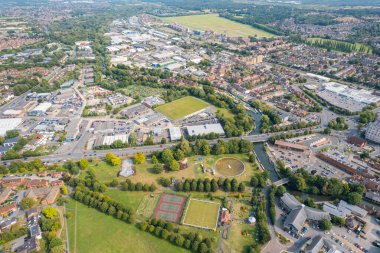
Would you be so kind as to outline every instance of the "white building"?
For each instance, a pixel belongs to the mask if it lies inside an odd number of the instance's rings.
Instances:
[[[379,143],[380,143],[380,123],[379,121],[375,121],[377,122],[370,123],[367,128],[365,135],[366,139],[367,139],[374,142]]]
[[[110,145],[114,142],[118,140],[122,141],[123,143],[127,143],[128,141],[128,135],[126,134],[118,134],[120,135],[105,136],[103,140],[103,145]]]
[[[8,130],[15,130],[18,125],[22,122],[22,118],[9,118],[3,119],[5,118],[1,119],[0,120],[0,136],[4,136]]]
[[[210,133],[214,133],[218,134],[222,136],[225,135],[224,129],[223,128],[220,123],[215,123],[217,124],[208,124],[192,126],[186,126],[187,132],[190,136],[197,135],[195,136],[208,134]]]
[[[182,135],[181,131],[179,127],[171,127],[170,129],[169,127],[169,132],[171,141],[176,141],[181,139]]]
[[[40,116],[45,115],[48,110],[52,105],[52,104],[48,102],[44,102],[36,106],[33,110],[29,112],[29,115],[34,116]]]

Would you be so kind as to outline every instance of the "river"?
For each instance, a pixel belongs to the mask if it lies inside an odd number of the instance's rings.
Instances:
[[[254,146],[254,150],[256,154],[258,161],[262,164],[265,169],[269,171],[270,175],[270,178],[272,182],[279,180],[279,176],[275,170],[275,165],[270,161],[269,157],[264,149],[264,143],[255,143]],[[249,115],[255,120],[255,124],[256,126],[255,130],[250,133],[252,135],[259,134],[260,132],[260,121],[262,114],[258,112],[250,111],[248,111]]]

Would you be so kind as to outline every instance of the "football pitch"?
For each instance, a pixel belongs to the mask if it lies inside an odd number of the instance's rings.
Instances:
[[[173,120],[177,120],[182,118],[186,116],[201,110],[209,106],[209,104],[201,100],[194,97],[188,96],[181,98],[157,107],[156,110],[157,111],[165,115],[169,118]]]
[[[189,204],[186,210],[184,217],[183,224],[195,227],[214,230],[217,226],[217,222],[219,217],[219,212],[220,204],[215,202],[201,200],[195,199],[190,199]]]
[[[195,15],[185,16],[171,17],[163,18],[163,20],[169,23],[176,23],[187,27],[192,29],[199,30],[210,30],[214,31],[219,34],[225,34],[228,36],[239,36],[244,37],[253,36],[268,37],[272,37],[273,35],[269,33],[259,29],[243,24],[220,17],[216,14],[206,14],[204,15]]]

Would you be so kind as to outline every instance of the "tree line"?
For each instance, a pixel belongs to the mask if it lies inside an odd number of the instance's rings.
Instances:
[[[245,186],[243,182],[238,183],[238,182],[234,177],[232,180],[228,178],[222,179],[224,178],[219,178],[219,180],[211,179],[205,178],[207,179],[186,179],[182,182],[177,182],[175,186],[175,190],[182,192],[188,192],[192,191],[203,192],[215,192],[218,190],[222,190],[226,192],[239,192],[241,193],[245,191]]]
[[[175,245],[193,251],[191,252],[205,253],[209,253],[213,252],[212,248],[215,241],[215,239],[205,238],[199,233],[192,233],[194,232],[186,233],[180,233],[178,227],[176,230],[172,224],[155,218],[148,221],[149,222],[143,221],[138,225],[139,229],[143,231],[148,232],[154,235],[159,238],[166,240]]]
[[[279,165],[279,170],[282,175],[289,178],[290,182],[288,184],[289,188],[302,192],[317,195],[331,196],[337,199],[345,199],[348,203],[356,205],[360,203],[366,187],[362,184],[355,184],[345,183],[340,180],[336,178],[325,178],[321,176],[312,174],[303,169],[299,169],[294,172],[287,168],[283,165]]]

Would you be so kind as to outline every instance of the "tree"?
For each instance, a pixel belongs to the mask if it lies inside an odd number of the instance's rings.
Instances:
[[[358,193],[354,192],[350,192],[347,197],[347,201],[348,203],[353,205],[357,205],[361,202],[362,198],[362,195]]]
[[[277,187],[275,195],[279,197],[282,197],[285,192],[286,192],[286,188],[284,186],[280,186],[278,187]]]
[[[49,244],[49,249],[52,249],[58,246],[61,246],[63,243],[61,239],[57,237],[56,237],[52,239]]]
[[[82,170],[84,170],[88,169],[89,165],[89,163],[87,159],[86,158],[82,158],[79,162],[79,165]]]
[[[162,173],[163,169],[163,166],[160,164],[157,163],[153,165],[152,171],[154,174],[158,174]]]
[[[339,226],[344,226],[346,222],[347,221],[343,218],[335,216],[332,216],[331,222],[333,222],[331,223]]]
[[[174,158],[173,153],[171,149],[167,148],[168,149],[165,149],[162,153],[161,157],[163,162],[167,165],[169,165],[172,160],[174,160]]]
[[[159,163],[157,157],[154,155],[152,155],[152,164],[158,164]]]
[[[52,219],[58,216],[58,211],[54,208],[51,206],[49,206],[45,208],[42,211],[43,215],[48,219]]]
[[[332,224],[329,220],[325,219],[321,221],[320,224],[319,223],[321,229],[327,231],[328,231],[332,229]]]
[[[238,187],[238,191],[241,193],[245,191],[245,185],[241,182]]]
[[[115,155],[111,153],[107,153],[106,155],[106,159],[107,163],[108,163],[114,166],[117,166],[121,164],[121,159]]]
[[[136,153],[134,157],[134,163],[137,164],[144,164],[146,159],[145,155],[141,152],[140,151]]]
[[[256,160],[255,155],[251,153],[249,156],[249,161],[250,163],[254,163]]]
[[[61,191],[63,195],[67,195],[68,193],[68,189],[66,185],[62,185],[61,190]]]
[[[175,160],[172,160],[169,165],[170,170],[173,171],[178,171],[180,167],[179,163]]]
[[[36,204],[36,202],[31,198],[25,198],[21,201],[20,205],[23,210],[26,210],[31,208],[35,206]]]

